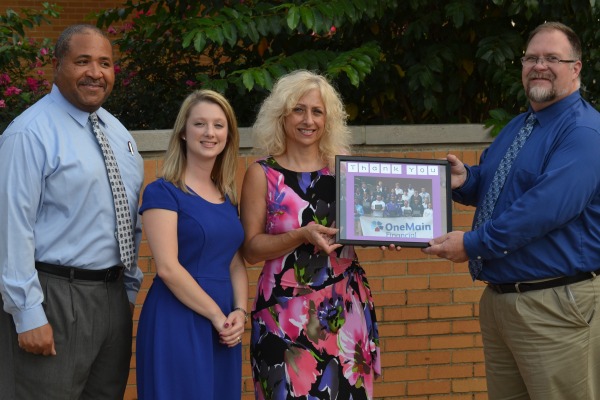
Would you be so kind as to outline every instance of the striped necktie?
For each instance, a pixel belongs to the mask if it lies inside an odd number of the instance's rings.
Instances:
[[[106,136],[100,127],[96,113],[95,112],[90,114],[89,118],[91,122],[94,133],[102,151],[109,180],[112,192],[116,216],[117,230],[116,236],[118,241],[121,260],[127,269],[132,267],[134,259],[134,250],[133,227],[127,196],[116,159]]]
[[[474,219],[472,230],[476,230],[478,228],[491,218],[495,205],[504,185],[513,163],[517,155],[530,135],[534,126],[536,119],[535,114],[531,113],[527,118],[525,124],[518,133],[502,159],[496,171],[491,184],[485,196],[481,205],[477,208]],[[469,269],[474,281],[480,273],[483,267],[481,259],[469,260]]]

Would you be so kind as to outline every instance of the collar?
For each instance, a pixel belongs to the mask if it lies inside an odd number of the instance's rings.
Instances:
[[[84,128],[88,123],[90,113],[77,108],[64,97],[57,86],[53,84],[50,96],[54,102],[58,104],[60,108],[64,110],[76,121]],[[102,125],[106,125],[107,117],[109,114],[105,109],[99,108],[96,112],[99,120]]]
[[[579,91],[575,91],[575,92],[555,103],[537,112],[534,112],[530,106],[524,118],[531,113],[535,113],[538,123],[542,126],[550,123],[555,120],[557,116],[562,114],[566,110],[572,107],[576,103],[581,101],[581,95]]]

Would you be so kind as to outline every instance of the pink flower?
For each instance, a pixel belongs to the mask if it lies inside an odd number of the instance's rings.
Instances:
[[[299,397],[308,395],[310,388],[317,378],[317,372],[316,368],[317,362],[310,351],[294,346],[290,346],[284,353],[286,373],[289,377],[291,390],[293,396]]]
[[[41,48],[40,50],[40,54],[43,56],[47,55],[49,52],[47,48]]]
[[[37,80],[31,77],[27,77],[26,79],[27,85],[30,91],[35,92],[39,89],[39,84]]]
[[[186,80],[185,84],[189,87],[191,87],[195,86],[196,83],[194,81],[190,80]]]
[[[4,95],[6,97],[19,95],[22,91],[22,90],[14,86],[10,86],[5,90]]]
[[[269,197],[266,223],[269,228],[269,234],[277,234],[290,231],[301,226],[301,216],[303,212],[310,204],[301,198],[292,190],[288,189],[285,185],[282,173],[274,173],[267,176],[271,190],[269,193]]]
[[[115,74],[117,74],[121,72],[121,67],[117,64],[114,65],[114,70]]]
[[[0,100],[0,108],[6,108],[6,104],[4,100]]]
[[[373,358],[376,351],[376,344],[371,341],[368,335],[368,331],[361,326],[364,324],[364,312],[362,307],[356,296],[353,296],[352,306],[348,309],[352,311],[346,313],[346,320],[339,333],[340,357],[344,376],[348,379],[349,383],[357,387],[364,386],[366,389],[372,387],[375,371],[378,369],[377,360]],[[373,393],[367,393],[370,399]]]
[[[289,231],[300,227],[301,223],[301,216],[304,209],[309,206],[309,203],[299,197],[296,193],[285,186],[283,175],[281,173],[273,171],[267,175],[268,184],[270,189],[269,194],[266,226],[269,234],[276,234]],[[283,265],[282,258],[267,261],[263,268],[263,272],[257,286],[259,291],[266,299],[270,299],[276,274],[280,273]]]
[[[0,76],[0,85],[8,85],[11,81],[9,75],[6,73],[2,73]]]
[[[36,73],[41,76],[44,75],[44,71],[40,69],[39,71],[38,69]]]
[[[289,336],[291,341],[296,341],[300,335],[301,331],[305,330],[308,322],[309,315],[308,304],[302,301],[294,301],[297,299],[291,299],[291,300],[282,305],[278,311],[279,316],[278,319],[282,330]]]
[[[107,33],[111,34],[115,34],[117,33],[116,29],[112,26],[111,26],[107,29]]]
[[[330,31],[331,33],[335,33],[337,29],[336,28],[335,26],[331,26]]]
[[[123,78],[122,85],[126,87],[126,86],[130,85],[131,81],[130,79],[124,79]]]
[[[121,30],[121,32],[127,32],[133,29],[134,26],[133,23],[129,22],[125,22],[122,27]]]

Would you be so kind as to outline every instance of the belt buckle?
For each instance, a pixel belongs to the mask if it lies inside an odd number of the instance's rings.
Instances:
[[[113,281],[118,279],[120,275],[122,270],[120,268],[116,267],[112,267],[107,270],[104,281],[106,282]]]
[[[519,282],[517,282],[514,284],[515,290],[517,293],[521,293],[521,291],[519,287],[521,283]]]

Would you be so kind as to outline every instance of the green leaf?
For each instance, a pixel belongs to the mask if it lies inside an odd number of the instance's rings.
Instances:
[[[233,47],[236,43],[237,39],[237,30],[234,24],[228,22],[223,25],[223,34],[229,45]]]
[[[261,17],[256,19],[256,28],[259,34],[263,36],[268,36],[269,32],[268,25],[269,20]]]
[[[352,85],[358,87],[360,80],[359,75],[355,69],[350,66],[348,66],[343,68],[344,73],[345,72],[349,79]]]
[[[248,25],[249,30],[248,35],[252,41],[253,43],[257,43],[260,39],[260,36],[256,28],[255,22],[251,21],[250,22]]]
[[[265,87],[265,83],[264,76],[261,70],[257,68],[256,68],[252,70],[252,76],[255,84],[257,84],[259,86],[264,88]]]
[[[255,83],[253,73],[250,71],[245,71],[242,75],[243,83],[247,90],[250,91],[253,89]]]
[[[313,29],[315,25],[315,18],[313,12],[311,8],[302,6],[301,8],[300,6],[300,13],[303,24],[305,25],[308,30]]]
[[[329,32],[331,25],[326,25],[322,13],[317,9],[313,9],[314,25],[314,31],[317,32]]]
[[[194,49],[199,53],[201,53],[204,49],[206,45],[206,38],[203,32],[198,32],[195,37],[194,40]]]
[[[270,73],[267,69],[262,69],[263,79],[263,83],[264,81],[263,87],[269,90],[271,90],[273,86],[273,79]]]
[[[286,19],[288,27],[292,30],[296,29],[299,23],[300,19],[300,14],[298,8],[295,6],[291,6],[288,10],[288,14]]]
[[[206,30],[206,36],[212,41],[220,45],[224,44],[224,36],[222,28],[218,27],[214,27]]]

